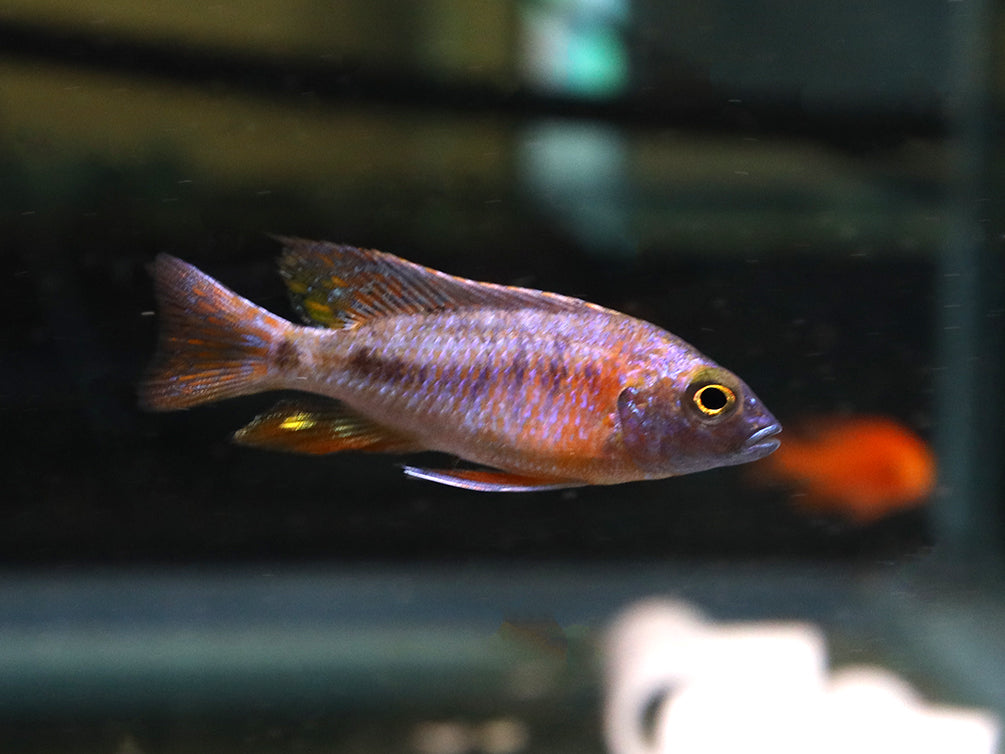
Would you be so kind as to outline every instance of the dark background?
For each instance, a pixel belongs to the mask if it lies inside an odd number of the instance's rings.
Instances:
[[[373,3],[340,3],[324,11],[290,3],[259,18],[236,3],[219,5],[197,34],[183,6],[139,18],[116,6],[84,15],[53,1],[40,13],[11,6],[0,15],[0,227],[4,262],[0,277],[0,424],[3,428],[0,559],[4,564],[525,559],[620,559],[669,556],[835,558],[868,562],[916,555],[933,542],[922,509],[865,528],[795,512],[785,491],[756,488],[740,468],[636,485],[523,495],[478,494],[404,479],[394,457],[297,458],[232,446],[227,437],[274,399],[263,395],[175,414],[143,414],[134,393],[157,334],[148,264],[161,251],[182,257],[268,309],[292,316],[274,265],[278,249],[266,233],[294,234],[380,248],[451,273],[575,295],[664,325],[742,376],[785,424],[807,415],[885,413],[932,438],[936,256],[948,224],[952,98],[947,96],[952,3],[912,4],[910,29],[886,14],[853,7],[814,14],[815,34],[791,34],[809,19],[791,16],[788,4],[703,3],[671,11],[654,2],[570,20],[574,40],[596,47],[582,74],[551,81],[528,64],[536,17],[558,10],[547,3],[442,3],[368,10]]]

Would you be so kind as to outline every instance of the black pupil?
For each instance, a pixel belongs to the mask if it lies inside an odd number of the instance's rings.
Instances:
[[[728,400],[724,391],[716,387],[710,386],[701,391],[699,398],[702,406],[709,411],[718,411],[724,408],[727,404]]]

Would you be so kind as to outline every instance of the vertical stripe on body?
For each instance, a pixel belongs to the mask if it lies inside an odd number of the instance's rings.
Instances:
[[[606,408],[600,404],[617,367],[612,359],[604,359],[597,350],[572,348],[567,337],[510,332],[497,337],[471,327],[452,329],[427,328],[425,341],[412,335],[423,328],[412,325],[374,334],[347,348],[342,379],[345,388],[360,395],[379,419],[427,436],[453,437],[455,442],[496,441],[527,450],[566,455],[598,442],[596,434],[605,431]]]

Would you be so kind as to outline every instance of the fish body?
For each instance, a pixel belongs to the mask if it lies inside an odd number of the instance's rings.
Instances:
[[[249,445],[311,454],[355,450],[378,452],[441,451],[489,468],[434,470],[405,467],[409,475],[477,490],[518,491],[653,479],[755,460],[775,450],[780,426],[747,385],[677,337],[649,323],[577,299],[534,290],[474,282],[422,267],[385,253],[326,243],[284,238],[280,267],[295,307],[309,326],[295,325],[254,305],[181,260],[161,254],[154,268],[162,327],[157,356],[140,392],[141,403],[151,410],[170,410],[267,390],[297,390],[311,397],[283,401],[235,434],[236,441]]]
[[[752,473],[761,480],[791,486],[799,492],[791,498],[798,509],[812,513],[837,516],[859,525],[870,524],[894,513],[921,506],[933,492],[936,482],[936,464],[934,455],[925,442],[912,431],[895,420],[882,416],[855,416],[851,417],[818,417],[804,421],[776,454],[752,468]]]

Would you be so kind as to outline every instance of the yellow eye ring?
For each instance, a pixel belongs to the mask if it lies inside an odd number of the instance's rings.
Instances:
[[[717,417],[731,410],[736,402],[736,395],[734,391],[722,384],[712,383],[697,389],[692,396],[692,400],[700,412],[707,417]]]

